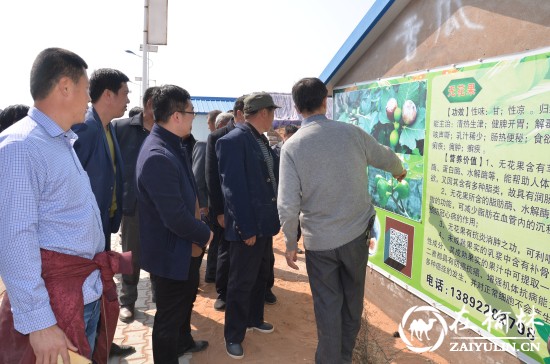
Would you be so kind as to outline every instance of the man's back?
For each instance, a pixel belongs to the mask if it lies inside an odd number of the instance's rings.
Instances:
[[[389,172],[399,181],[407,175],[397,155],[388,148],[380,144],[370,135],[356,126],[326,119],[328,88],[319,78],[303,78],[292,86],[292,97],[298,111],[304,118],[301,129],[282,147],[278,208],[286,245],[285,257],[289,266],[294,269],[300,269],[296,264],[298,218],[300,219],[306,254],[305,258],[316,316],[318,344],[315,356],[317,363],[351,363],[354,346],[361,324],[368,252],[367,235],[375,216],[368,191],[367,168],[369,164]]]
[[[368,165],[397,172],[401,170],[401,163],[392,151],[382,146],[371,136],[355,126],[330,120],[322,114],[309,119],[307,124],[301,127],[297,133],[285,143],[282,149],[281,168],[281,176],[286,173],[285,169],[291,168],[295,172],[294,179],[297,183],[281,180],[280,189],[291,188],[299,188],[302,195],[301,209],[302,213],[302,225],[305,248],[312,250],[323,250],[335,248],[334,242],[346,243],[363,233],[374,210],[368,190],[368,180],[366,170]],[[285,192],[279,194],[285,196]]]

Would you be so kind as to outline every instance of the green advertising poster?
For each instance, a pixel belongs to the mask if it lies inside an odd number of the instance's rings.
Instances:
[[[395,151],[408,171],[406,179],[399,183],[387,172],[371,167],[367,167],[369,193],[377,210],[377,226],[380,226],[380,236],[369,250],[369,262],[413,286],[420,286],[420,251],[422,243],[422,228],[425,163],[426,113],[427,83],[424,77],[385,80],[364,84],[341,90],[334,90],[334,118],[339,121],[351,123],[361,128],[374,137],[379,142]],[[393,244],[383,244],[391,240]],[[415,256],[417,261],[413,262]]]
[[[536,330],[544,328],[535,319],[550,322],[549,290],[550,244],[550,87],[548,53],[484,64],[434,76],[430,83],[430,122],[425,205],[427,220],[424,226],[424,248],[422,252],[422,288],[456,311],[467,308],[469,320],[496,337],[516,337],[509,341],[521,344],[522,338],[542,341]],[[525,353],[539,359],[549,356],[544,344],[539,354]]]
[[[488,338],[498,338],[502,348],[529,362],[550,362],[546,343],[550,330],[550,279],[550,52],[539,52],[466,66],[352,86],[334,91],[334,116],[336,120],[355,124],[395,151],[403,161],[408,171],[406,182],[400,185],[385,172],[368,168],[370,194],[376,207],[381,232],[376,246],[371,248],[370,264],[424,299],[435,302],[457,320],[449,329],[456,332],[459,319],[463,328],[470,327]]]

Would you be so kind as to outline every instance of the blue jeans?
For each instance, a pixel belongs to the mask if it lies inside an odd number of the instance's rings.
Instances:
[[[100,308],[101,298],[88,304],[84,305],[84,315],[85,331],[87,339],[91,349],[91,353],[93,353],[95,346],[95,342],[97,334],[97,329],[99,320],[100,312]]]

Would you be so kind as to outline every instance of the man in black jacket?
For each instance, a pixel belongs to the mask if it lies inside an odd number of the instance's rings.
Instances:
[[[121,307],[119,317],[122,322],[129,323],[134,320],[134,309],[138,294],[137,288],[140,274],[140,250],[139,216],[137,208],[137,201],[135,175],[136,162],[141,145],[149,133],[154,123],[152,108],[152,96],[157,87],[150,87],[145,92],[143,99],[144,111],[130,118],[115,120],[113,124],[115,132],[119,145],[124,165],[123,183],[124,187],[123,196],[123,212],[121,232],[121,240],[123,252],[132,251],[133,274],[122,275],[122,287],[119,299]],[[154,301],[154,287],[151,283],[153,296]]]
[[[198,209],[197,190],[188,153],[182,139],[189,135],[195,114],[189,93],[180,87],[173,85],[164,85],[154,92],[152,99],[155,122],[150,134],[143,143],[136,164],[136,176],[142,253],[140,262],[143,269],[149,272],[156,285],[156,311],[153,329],[153,355],[155,363],[178,364],[178,357],[187,352],[197,352],[206,349],[208,342],[194,339],[191,333],[191,313],[198,289],[200,264],[206,247],[214,237],[208,226],[201,221]]]
[[[224,198],[222,193],[218,167],[218,160],[215,149],[215,145],[218,140],[234,129],[236,123],[244,123],[244,100],[247,95],[243,95],[236,100],[234,106],[233,111],[234,117],[226,126],[216,130],[209,134],[207,140],[205,168],[206,168],[206,182],[208,191],[209,213],[214,235],[212,246],[218,246],[218,251],[215,280],[218,297],[214,304],[215,310],[225,310],[225,305],[228,279],[229,269],[229,244],[224,237]]]

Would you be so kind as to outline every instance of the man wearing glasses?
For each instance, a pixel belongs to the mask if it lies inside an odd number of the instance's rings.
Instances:
[[[263,134],[271,128],[277,106],[269,94],[262,92],[250,94],[244,101],[245,124],[236,124],[236,128],[218,140],[215,146],[219,164],[219,170],[222,190],[225,200],[224,216],[225,226],[225,238],[229,241],[230,261],[225,318],[224,336],[228,355],[236,360],[245,357],[241,343],[248,328],[266,334],[274,331],[273,325],[264,321],[264,301],[266,286],[270,270],[270,260],[272,253],[272,238],[280,229],[276,203],[277,199],[278,158],[270,147],[267,139]]]
[[[208,342],[193,339],[190,326],[191,313],[198,289],[200,264],[206,247],[212,239],[213,235],[208,226],[200,220],[196,186],[187,151],[181,140],[190,135],[193,120],[195,115],[189,93],[180,87],[172,85],[164,85],[154,92],[152,99],[154,117],[156,122],[143,144],[137,160],[136,171],[138,198],[138,208],[140,212],[141,262],[142,268],[150,273],[156,287],[156,311],[153,329],[153,355],[155,363],[178,364],[178,357],[188,352],[197,352],[206,349]]]

